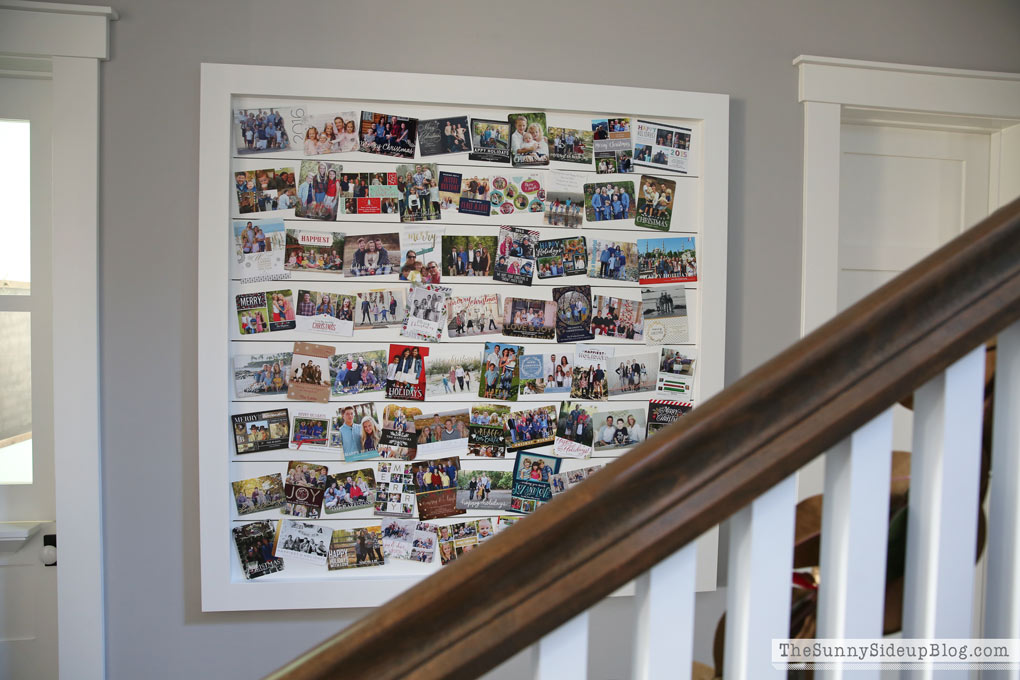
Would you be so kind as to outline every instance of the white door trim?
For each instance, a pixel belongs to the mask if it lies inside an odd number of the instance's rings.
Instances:
[[[109,59],[109,22],[118,18],[112,8],[10,0],[0,1],[0,54],[51,61],[53,122],[52,222],[53,240],[53,375],[60,378],[60,389],[55,389],[53,402],[56,520],[58,528],[58,657],[61,677],[97,680],[105,677],[105,628],[103,572],[98,295],[99,70],[99,61]],[[29,77],[40,77],[38,69]]]
[[[793,63],[799,75],[799,99],[804,109],[804,160],[803,179],[801,336],[805,335],[831,318],[837,311],[836,282],[838,263],[840,123],[848,107],[858,110],[854,119],[862,120],[861,108],[894,113],[899,124],[915,121],[920,126],[960,127],[962,121],[972,119],[975,127],[985,130],[1002,130],[1020,123],[1020,74],[928,67],[801,55]],[[999,139],[993,134],[993,146]]]

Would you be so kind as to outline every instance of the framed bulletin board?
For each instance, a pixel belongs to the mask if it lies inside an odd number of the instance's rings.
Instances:
[[[644,435],[650,398],[696,405],[723,388],[726,304],[728,145],[728,96],[567,83],[338,70],[203,64],[201,103],[198,346],[202,593],[203,611],[377,606],[441,567],[438,555],[429,563],[393,558],[378,566],[330,570],[314,560],[284,558],[285,569],[246,580],[231,530],[249,522],[299,519],[274,507],[241,515],[233,482],[277,474],[286,479],[293,460],[340,475],[388,465],[459,456],[461,472],[513,472],[516,453],[483,458],[452,432],[478,406],[500,404],[556,427],[562,401],[588,409],[597,417],[641,414],[630,430]],[[344,456],[339,431],[345,407],[385,428],[391,403],[421,409],[415,459]],[[487,390],[487,342],[522,349],[515,401]],[[372,384],[401,376],[405,368],[394,345],[418,346],[424,355],[424,401],[407,401]],[[321,535],[388,523],[371,504],[350,511],[301,519]],[[608,401],[595,382],[572,398],[569,376],[592,351],[607,362]],[[563,473],[613,462],[633,440],[622,438],[613,445],[595,446],[590,458],[563,457]],[[716,530],[699,539],[698,589],[715,587]],[[558,339],[541,330],[575,313],[592,316],[592,337],[564,327]],[[256,421],[270,442],[239,453],[236,436]],[[440,526],[515,513],[468,509],[464,514],[434,520]],[[313,387],[298,383],[304,364],[320,361],[322,377]],[[554,302],[554,288],[583,287],[576,305]],[[680,381],[662,371],[665,347],[675,354]],[[553,441],[537,440],[525,450],[553,456]],[[274,426],[284,423],[288,443],[273,447]],[[423,311],[443,297],[442,322]],[[688,310],[683,327],[657,317],[677,317],[676,306]],[[597,144],[621,132],[629,132],[626,144]],[[572,364],[565,385],[555,366]],[[423,287],[437,277],[445,291]],[[490,132],[476,121],[496,121]],[[548,145],[531,144],[545,134]]]

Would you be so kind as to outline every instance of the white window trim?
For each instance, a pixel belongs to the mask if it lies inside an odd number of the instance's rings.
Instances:
[[[53,243],[62,245],[53,249],[53,376],[61,376],[61,388],[54,391],[54,455],[56,511],[60,550],[58,565],[58,656],[61,678],[98,680],[106,676],[104,592],[103,576],[98,288],[99,61],[109,59],[109,22],[118,18],[112,8],[15,0],[0,1],[0,26],[4,26],[0,59],[8,75],[22,67],[24,77],[47,77],[39,64],[48,60],[51,66],[53,119],[64,122],[53,127],[52,216]],[[73,109],[74,117],[55,115]]]

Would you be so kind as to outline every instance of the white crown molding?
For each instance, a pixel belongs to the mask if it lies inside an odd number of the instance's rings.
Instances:
[[[1014,81],[1020,81],[1020,74],[1015,73],[923,66],[885,62],[881,62],[806,55],[801,55],[792,61],[794,66],[807,65],[821,65],[841,67],[862,70],[870,70],[917,74],[948,75],[969,78],[975,78]]]
[[[799,74],[799,101],[904,111],[923,111],[927,113],[1016,120],[1020,111],[1020,74],[920,66],[811,56],[800,56],[792,62]]]
[[[118,19],[117,13],[110,7],[38,2],[26,0],[2,0],[0,7],[0,54],[28,57],[81,57],[105,60],[109,58],[109,22]]]

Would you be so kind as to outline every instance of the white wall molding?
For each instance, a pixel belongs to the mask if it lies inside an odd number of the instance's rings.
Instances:
[[[98,276],[98,209],[100,86],[99,61],[109,58],[109,22],[118,18],[112,8],[10,0],[0,4],[0,66],[23,77],[52,77],[53,120],[65,122],[53,127],[52,223],[53,249],[53,368],[62,383],[53,400],[56,516],[61,552],[57,568],[59,661],[61,678],[101,680],[106,674],[102,525],[102,482],[101,469]]]

